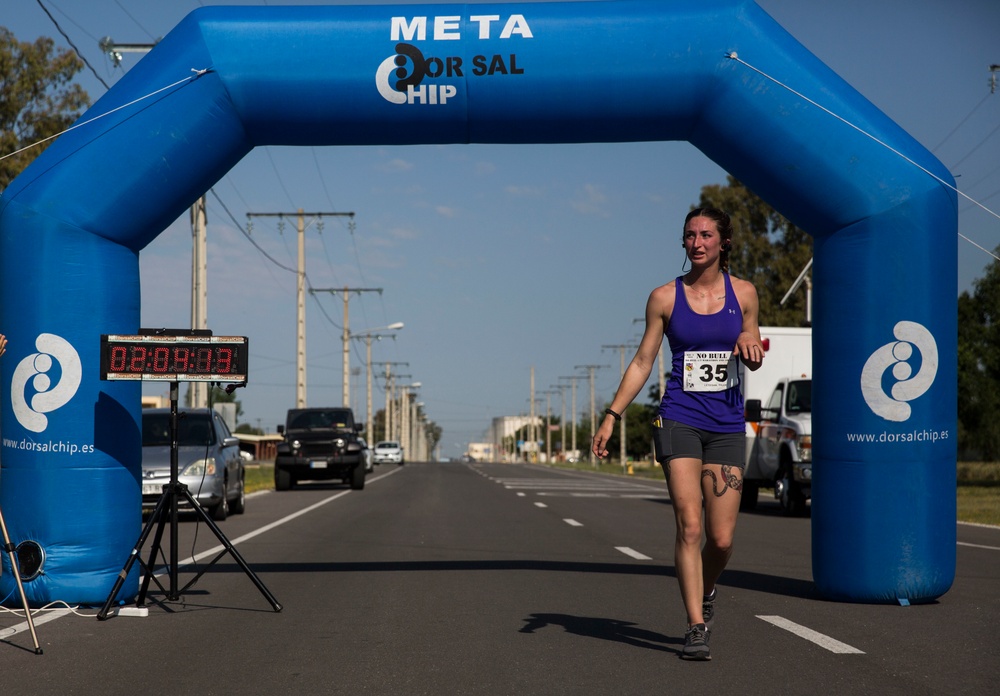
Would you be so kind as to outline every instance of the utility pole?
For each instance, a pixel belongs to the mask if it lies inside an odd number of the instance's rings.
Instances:
[[[577,393],[576,389],[579,376],[576,375],[572,376],[561,376],[557,379],[571,381],[572,408],[571,409],[572,413],[571,418],[572,428],[571,433],[571,445],[572,451],[577,452],[577,401],[576,397]]]
[[[596,430],[596,416],[595,393],[595,369],[609,367],[608,365],[601,365],[591,364],[589,365],[578,365],[573,369],[587,369],[589,372],[590,394],[590,430],[591,438],[594,437]],[[592,446],[589,448],[589,461],[595,467],[597,466]]]
[[[382,288],[351,288],[345,287],[341,289],[331,288],[311,289],[309,293],[327,292],[335,295],[339,292],[343,298],[343,330],[342,335],[343,367],[343,407],[350,408],[349,365],[350,361],[349,298],[352,293],[359,295],[365,292],[376,292],[380,294],[383,292]]]
[[[626,442],[627,432],[626,419],[627,407],[622,410],[619,432],[620,432],[620,460],[623,472],[627,474],[627,451]],[[620,352],[620,375],[623,379],[625,372],[625,351],[627,348],[634,349],[638,346],[631,344],[619,344],[617,345],[603,345],[601,349],[618,349]]]
[[[384,336],[380,331],[395,331],[403,328],[404,324],[400,321],[385,327],[360,332],[349,337],[356,339],[364,339],[366,344],[366,378],[367,394],[366,417],[366,438],[369,445],[374,447],[373,401],[372,378],[372,352],[371,347],[373,338],[380,341]],[[396,334],[385,334],[394,339]]]
[[[391,366],[396,365],[402,365],[409,366],[409,362],[385,362],[386,398],[386,404],[384,416],[384,435],[383,440],[393,440],[392,433],[393,433],[392,402],[393,381],[396,376],[391,373]]]
[[[529,400],[530,404],[529,419],[529,429],[532,445],[532,463],[537,463],[537,455],[536,451],[537,445],[537,433],[535,423],[535,409],[534,366],[530,368],[530,387]]]
[[[392,418],[392,439],[400,442],[401,447],[404,438],[402,432],[403,428],[402,411],[402,392],[403,386],[399,384],[398,395],[397,392],[397,380],[404,379],[412,379],[412,375],[400,373],[394,376],[393,381],[393,393],[391,406]]]
[[[551,395],[556,392],[550,389],[540,392],[546,395],[545,435],[546,447],[546,464],[550,464],[552,460],[551,443]]]
[[[192,236],[192,280],[191,303],[191,328],[197,330],[207,329],[207,221],[206,200],[203,195],[191,206],[190,213]],[[204,382],[192,382],[187,386],[190,406],[196,408],[204,408],[208,406],[208,384]]]
[[[279,224],[283,224],[284,216],[297,216],[298,251],[297,272],[297,322],[296,367],[296,408],[305,408],[307,403],[306,396],[306,358],[305,323],[305,217],[314,217],[322,220],[323,217],[354,217],[354,212],[315,212],[305,213],[301,207],[294,213],[275,212],[269,213],[247,213],[248,220],[257,217],[279,217]],[[344,404],[349,407],[349,402]]]
[[[565,389],[569,386],[564,384],[558,384],[554,385],[550,385],[550,389],[554,389],[559,392],[561,399],[560,442],[560,452],[565,458],[566,446],[565,436],[566,412],[566,402]]]
[[[1000,64],[993,64],[989,66],[990,76],[990,93],[994,94],[997,86],[997,72],[1000,71]]]

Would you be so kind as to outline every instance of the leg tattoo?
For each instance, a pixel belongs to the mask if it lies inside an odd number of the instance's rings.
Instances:
[[[719,487],[719,481],[714,471],[710,469],[703,469],[702,478],[712,478],[712,489],[715,496],[720,497],[730,488],[741,494],[743,486],[743,477],[733,472],[740,468],[729,465],[722,465],[721,469],[722,475],[721,490]]]

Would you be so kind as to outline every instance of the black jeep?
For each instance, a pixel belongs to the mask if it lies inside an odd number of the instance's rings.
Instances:
[[[348,408],[306,408],[288,410],[285,425],[277,428],[285,439],[278,445],[275,463],[275,488],[279,491],[288,490],[299,481],[340,479],[355,490],[362,490],[365,484],[364,445],[358,436],[363,426],[355,422],[352,410]]]

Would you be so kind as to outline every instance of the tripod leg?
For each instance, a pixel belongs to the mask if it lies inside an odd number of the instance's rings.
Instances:
[[[22,583],[19,565],[16,558],[15,548],[11,542],[9,536],[3,516],[0,510],[0,528],[2,532],[4,547],[8,555],[12,572],[14,576],[25,611],[26,621],[28,625],[35,649],[35,654],[42,654],[35,630],[33,621]]]
[[[188,489],[184,488],[183,494],[196,512],[208,526],[241,568],[250,579],[276,612],[280,612],[282,607],[250,568],[229,540],[206,512],[194,498]]]
[[[161,547],[161,542],[166,521],[166,514],[170,507],[170,501],[166,498],[173,493],[165,492],[163,496],[163,506],[158,512],[158,520],[153,542],[150,547],[148,561],[146,565],[146,572],[137,597],[137,606],[143,606],[150,582],[151,581],[157,582],[158,586],[163,589],[159,582],[155,580],[153,572],[156,556]],[[148,524],[152,524],[153,518],[152,515]],[[177,530],[171,532],[174,536]],[[176,597],[168,597],[172,600]]]
[[[162,514],[170,492],[165,491],[158,502],[145,525],[122,570],[119,574],[105,603],[97,615],[98,620],[105,620],[108,616],[115,598],[120,590],[134,563],[138,559],[140,551],[153,527],[157,523],[157,532],[151,552],[151,564],[159,545],[163,530]],[[144,597],[151,569],[150,564],[150,571],[144,581],[140,597]]]

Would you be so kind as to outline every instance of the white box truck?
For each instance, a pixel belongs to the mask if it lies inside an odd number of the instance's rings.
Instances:
[[[741,385],[745,402],[747,447],[741,510],[752,510],[756,505],[760,487],[774,488],[775,497],[787,515],[804,515],[807,511],[807,502],[811,496],[812,458],[811,415],[811,385],[812,341],[810,328],[775,327],[760,327],[765,354],[762,365],[757,371],[750,371],[741,365]]]

